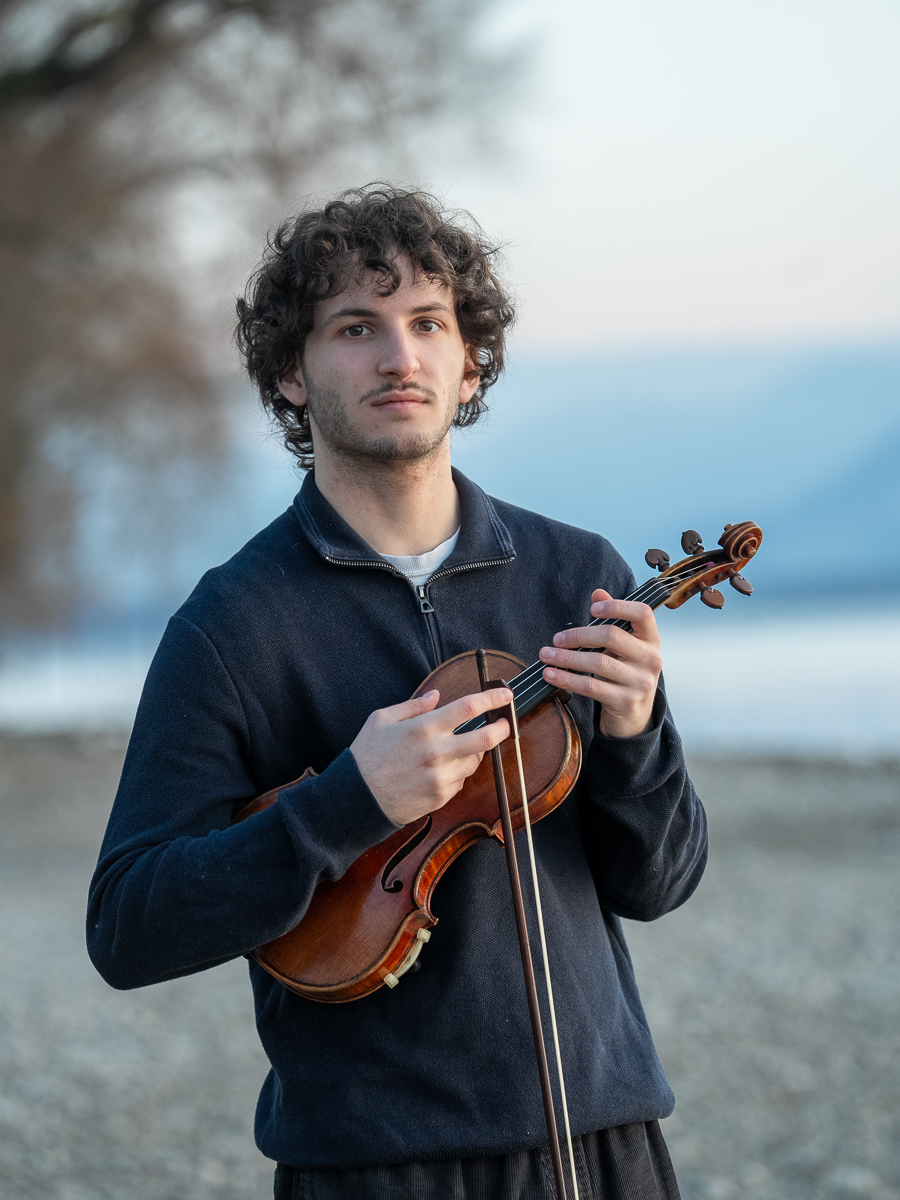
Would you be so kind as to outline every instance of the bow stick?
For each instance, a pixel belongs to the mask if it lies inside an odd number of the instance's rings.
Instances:
[[[556,1189],[559,1200],[565,1200],[567,1196],[546,1050],[515,846],[510,808],[500,748],[494,747],[491,753],[522,964],[550,1147]],[[573,1189],[574,1200],[579,1199],[572,1141],[542,910],[516,711],[514,702],[488,715],[491,722],[505,716],[509,722],[516,757],[518,780],[523,810],[547,994]],[[487,675],[487,658],[483,649],[475,652],[481,690],[510,685],[502,680],[491,681]]]

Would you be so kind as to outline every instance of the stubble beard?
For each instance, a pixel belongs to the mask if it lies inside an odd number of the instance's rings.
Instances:
[[[396,433],[378,437],[367,437],[352,424],[339,394],[336,390],[318,385],[307,379],[306,386],[308,412],[316,431],[330,451],[339,458],[372,463],[396,463],[420,461],[433,455],[446,438],[455,416],[462,379],[456,389],[457,400],[447,398],[443,421],[439,430],[411,437],[403,434],[403,424],[399,426]],[[439,401],[438,393],[428,388],[416,388],[432,402]],[[359,400],[360,404],[375,395],[387,394],[392,388],[383,388],[367,394]]]

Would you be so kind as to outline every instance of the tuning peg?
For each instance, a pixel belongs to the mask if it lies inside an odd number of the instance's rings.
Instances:
[[[645,555],[645,561],[649,567],[656,567],[661,571],[666,570],[670,564],[670,557],[666,552],[660,549],[650,548]]]
[[[681,540],[681,544],[682,548],[686,554],[691,555],[703,552],[702,538],[700,534],[695,530],[690,529],[682,533]]]
[[[733,588],[743,595],[750,596],[753,592],[753,587],[749,582],[738,573],[730,578],[730,583]]]
[[[700,596],[701,601],[710,608],[717,609],[721,609],[724,605],[725,599],[723,594],[716,589],[708,587],[701,591]]]

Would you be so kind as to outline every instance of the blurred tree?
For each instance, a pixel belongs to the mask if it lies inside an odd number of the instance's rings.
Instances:
[[[0,619],[5,626],[51,620],[76,606],[83,577],[78,561],[80,511],[98,480],[118,479],[121,506],[157,516],[175,458],[198,464],[223,452],[226,440],[223,412],[223,275],[214,271],[223,247],[245,246],[258,241],[258,231],[337,170],[378,171],[386,152],[425,131],[483,142],[498,126],[486,107],[516,75],[517,53],[491,54],[478,35],[488,0],[22,0],[0,0],[0,497]]]

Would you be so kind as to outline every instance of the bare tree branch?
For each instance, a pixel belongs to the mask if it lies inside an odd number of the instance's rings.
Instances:
[[[512,55],[493,55],[476,36],[488,0],[190,0],[0,0],[0,234],[0,622],[46,617],[76,604],[81,513],[102,459],[124,482],[120,513],[150,512],[156,528],[175,455],[195,463],[214,462],[227,440],[222,413],[222,345],[213,334],[207,293],[226,294],[226,273],[213,278],[217,245],[253,241],[301,195],[340,169],[380,174],[380,164],[421,131],[472,142],[498,127],[487,106],[507,88],[517,66]],[[187,225],[213,246],[200,268],[194,250],[184,256],[184,205],[203,208]]]
[[[7,70],[0,78],[0,108],[28,99],[45,99],[56,96],[77,85],[98,80],[125,62],[134,52],[153,39],[153,17],[166,6],[167,0],[138,0],[137,3],[119,5],[72,17],[61,26],[53,43],[37,61],[24,68]],[[98,48],[92,53],[91,41]]]

